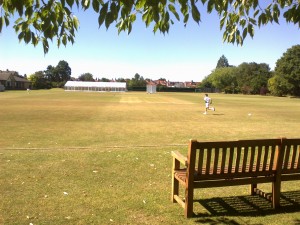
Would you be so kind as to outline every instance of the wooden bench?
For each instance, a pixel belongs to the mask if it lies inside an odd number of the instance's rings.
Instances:
[[[193,217],[193,199],[194,189],[216,187],[230,186],[250,184],[251,188],[250,191],[251,195],[258,194],[271,200],[273,209],[279,207],[281,181],[295,180],[300,179],[299,154],[300,139],[261,139],[257,140],[222,141],[216,142],[199,142],[195,140],[190,140],[187,158],[176,151],[171,153],[173,157],[172,180],[172,202],[178,202],[184,209],[185,217]],[[256,187],[261,183],[272,183],[272,194],[270,197]],[[179,195],[179,185],[183,186],[185,190],[185,194],[184,198]],[[184,165],[183,169],[180,164]]]

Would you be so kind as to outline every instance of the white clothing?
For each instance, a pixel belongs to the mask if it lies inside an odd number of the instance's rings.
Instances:
[[[212,99],[207,96],[205,96],[204,99],[205,103],[205,107],[208,108],[209,108],[209,105],[211,101],[211,100]]]

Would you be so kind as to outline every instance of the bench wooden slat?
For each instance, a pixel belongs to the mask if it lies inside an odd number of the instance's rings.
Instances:
[[[272,146],[266,146],[267,149],[265,149],[264,154],[263,168],[265,168],[262,170],[267,170],[268,156],[269,151],[270,153],[270,148],[272,148]]]
[[[245,149],[244,150],[244,155],[243,159],[242,172],[246,172],[247,166],[248,152],[248,148],[247,148]]]
[[[198,168],[198,170],[196,171],[200,171],[200,174],[202,174],[202,170],[204,157],[204,149],[200,149],[199,152]]]
[[[220,157],[219,153],[219,151],[220,153],[219,148],[215,148],[217,149],[214,149],[214,154],[213,169],[213,174],[216,174],[218,172],[218,168],[219,158]]]
[[[228,172],[231,173],[232,173],[232,166],[234,154],[234,147],[230,147],[229,157],[228,166]]]
[[[208,148],[210,149],[207,149],[206,164],[205,168],[206,168],[205,174],[209,174],[211,162],[211,158],[212,148]]]
[[[300,144],[298,147],[298,153],[297,164],[296,168],[300,169]]]
[[[253,167],[255,155],[255,148],[254,150],[252,145],[250,148],[250,165],[249,168],[251,173],[253,171]]]
[[[225,170],[225,164],[226,166],[225,161],[226,163],[225,159],[226,161],[227,149],[226,148],[222,148],[222,157],[221,164],[220,173],[223,174]]]
[[[289,169],[288,166],[290,158],[291,145],[287,145],[285,151],[284,158],[283,167],[281,167],[285,169]]]
[[[263,147],[262,146],[258,146],[257,152],[256,163],[256,171],[259,171],[260,168],[259,168],[261,160],[262,149]]]
[[[232,186],[245,185],[251,183],[251,182],[256,183],[268,183],[274,181],[274,178],[272,177],[256,177],[252,178],[237,179],[227,180],[209,180],[195,183],[194,186],[196,188],[203,188],[220,187]]]
[[[236,153],[236,157],[235,161],[234,165],[235,163],[234,167],[235,165],[235,171],[234,169],[235,173],[238,173],[239,172],[240,162],[242,148],[239,146],[238,148],[237,146]]]
[[[294,165],[296,160],[297,150],[297,145],[291,145],[293,149],[291,157],[291,168],[294,169]]]
[[[275,156],[276,148],[277,147],[272,147],[271,150],[270,161],[269,159],[270,163],[270,168],[272,169],[276,169],[273,167],[276,167],[276,164],[275,166],[274,161],[277,161],[277,159],[275,159],[276,155]]]

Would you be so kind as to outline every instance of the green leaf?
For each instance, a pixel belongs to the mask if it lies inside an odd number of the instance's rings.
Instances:
[[[31,7],[27,7],[25,11],[25,15],[28,17],[31,17],[33,13],[33,8]]]
[[[67,44],[67,36],[65,35],[63,35],[62,40],[63,45],[66,46]]]
[[[197,7],[193,4],[192,7],[192,16],[195,21],[199,24],[199,23],[201,20],[200,16],[200,12],[199,12]]]
[[[73,18],[73,23],[76,30],[78,30],[79,25],[79,21],[77,17],[74,15]]]
[[[174,6],[175,5],[169,4],[168,7],[170,11],[171,11],[178,21],[180,20],[180,18]]]
[[[107,13],[108,7],[108,3],[105,3],[102,8],[101,8],[99,17],[98,18],[98,22],[100,28],[101,26],[105,20]]]
[[[82,0],[82,6],[84,9],[88,9],[90,5],[90,0]]]
[[[254,29],[252,24],[248,24],[248,27],[247,28],[248,32],[253,39],[254,33]]]
[[[9,26],[10,22],[9,24],[9,18],[6,16],[4,16],[6,26]]]
[[[132,23],[129,23],[128,26],[128,34],[130,34],[132,30]]]
[[[74,0],[66,0],[67,4],[71,7],[73,6],[74,2]]]
[[[24,15],[23,14],[23,2],[21,1],[14,1],[14,4],[20,16]]]
[[[105,21],[105,25],[107,29],[108,29],[111,24],[114,20],[114,14],[113,16],[112,12],[108,12],[106,15]]]
[[[58,37],[57,42],[57,47],[59,48],[61,44],[61,41]]]
[[[266,14],[264,13],[262,13],[258,18],[258,26],[260,27],[262,25],[266,24],[267,20],[266,18]]]
[[[239,30],[237,30],[236,35],[236,40],[237,44],[238,44],[242,45],[243,41],[243,39],[240,34]]]
[[[116,20],[118,17],[119,9],[115,2],[112,2],[110,8],[110,12],[112,13],[113,19],[114,20]]]
[[[214,0],[209,0],[207,4],[207,12],[210,13],[211,13],[214,8]]]
[[[140,1],[136,2],[135,9],[139,11],[140,10],[145,7],[146,1],[147,0],[138,0]]]
[[[152,11],[153,13],[153,18],[156,23],[158,23],[160,19],[160,17],[159,13],[158,8],[154,7]]]
[[[154,29],[153,27],[153,32],[156,33],[159,28],[159,23],[155,24]]]
[[[245,39],[247,35],[248,31],[247,33],[247,29],[246,27],[243,31],[243,39]]]
[[[188,14],[184,16],[184,23],[186,24],[188,22],[189,18],[189,14]]]
[[[255,25],[256,25],[256,20],[252,18],[248,18],[250,22],[251,23]]]
[[[24,38],[25,34],[23,31],[19,33],[18,38],[20,42],[23,38]]]
[[[241,19],[239,24],[243,27],[245,27],[246,23],[246,21],[243,17],[243,19]]]
[[[93,0],[92,6],[93,6],[94,11],[98,13],[100,9],[100,5],[98,0]]]
[[[35,36],[33,32],[31,33],[32,39],[32,43],[34,46],[35,47],[36,47],[39,41],[37,37]]]
[[[0,33],[1,33],[3,25],[4,25],[4,21],[5,22],[3,17],[0,17]]]
[[[220,30],[223,28],[227,17],[225,15],[221,18],[220,23]]]
[[[98,13],[100,9],[100,5],[98,0],[93,0],[92,5],[92,6],[94,10],[94,11]]]
[[[61,11],[59,14],[58,12],[57,19],[58,24],[62,24],[63,23],[64,15]]]
[[[261,10],[256,10],[254,13],[253,17],[255,18],[258,14],[260,11]]]
[[[256,9],[258,5],[259,1],[258,3],[258,0],[253,0],[253,8]]]
[[[274,20],[277,24],[279,24],[279,20],[278,19],[280,15],[280,11],[277,4],[274,4],[273,7],[273,11],[272,16]]]
[[[46,54],[47,53],[49,49],[49,45],[47,39],[45,38],[43,38],[43,44],[44,54]]]
[[[130,22],[132,22],[136,21],[136,14],[132,14],[131,16],[130,14]]]

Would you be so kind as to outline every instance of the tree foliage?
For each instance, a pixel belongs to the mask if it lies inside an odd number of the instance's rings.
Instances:
[[[90,8],[98,14],[98,23],[100,27],[104,25],[107,29],[114,23],[119,33],[123,31],[131,32],[133,24],[140,17],[147,27],[152,26],[154,32],[159,31],[163,33],[168,33],[171,25],[176,21],[182,21],[185,26],[191,18],[197,23],[201,22],[201,13],[207,12],[208,13],[216,12],[219,16],[220,20],[220,29],[223,30],[223,41],[231,43],[236,43],[242,45],[247,36],[253,37],[255,32],[255,27],[265,25],[269,23],[279,23],[279,18],[282,17],[288,22],[300,26],[300,6],[299,1],[293,0],[274,0],[270,1],[246,0],[150,0],[50,0],[46,1],[42,0],[0,0],[0,34],[4,25],[8,26],[14,18],[14,27],[20,41],[33,44],[35,46],[41,42],[45,53],[49,51],[49,41],[56,40],[58,48],[61,44],[74,43],[75,38],[75,34],[79,27],[79,21],[73,10],[75,8],[80,8],[85,11]]]
[[[43,71],[39,71],[32,74],[27,78],[32,82],[32,87],[35,89],[47,89],[51,87],[50,83],[47,79],[45,73]]]
[[[227,58],[223,55],[222,55],[218,61],[217,64],[216,68],[230,67],[228,66],[230,66]]]
[[[70,80],[71,76],[71,69],[66,61],[62,60],[61,60],[56,67],[49,65],[45,71],[46,78],[51,82],[53,87],[62,87],[65,83],[66,81]]]
[[[269,82],[270,89],[272,94],[280,96],[289,95],[300,96],[300,45],[295,45],[288,49],[287,50],[280,59],[277,60],[275,70],[275,74],[273,78]]]
[[[90,73],[83,73],[85,74],[81,74],[78,78],[79,81],[94,81],[93,75]]]
[[[236,78],[237,80],[237,84],[241,92],[245,94],[260,94],[262,88],[266,88],[269,80],[271,76],[270,68],[268,64],[263,63],[259,64],[254,62],[250,63],[244,63],[240,64],[237,68]]]
[[[146,87],[146,83],[147,83],[145,79],[142,77],[144,76],[142,76],[137,73],[136,73],[132,79],[128,82],[128,86],[131,87]]]
[[[223,67],[221,68],[217,68],[211,75],[210,81],[213,86],[218,89],[221,90],[226,93],[230,93],[234,92],[233,89],[237,86],[236,77],[236,68],[234,67]]]
[[[236,67],[231,66],[227,67],[216,68],[211,74],[204,79],[200,88],[216,88],[220,91],[227,93],[232,93],[255,94],[265,94],[267,89],[268,81],[271,77],[272,73],[270,71],[269,65],[264,63],[258,64],[253,62],[251,63],[243,63]]]

